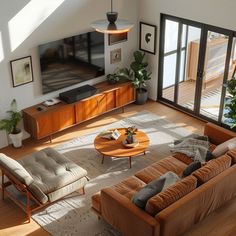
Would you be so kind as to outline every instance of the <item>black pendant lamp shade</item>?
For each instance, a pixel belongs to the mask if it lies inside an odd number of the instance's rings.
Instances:
[[[105,20],[99,20],[92,23],[91,22],[91,27],[92,27],[97,31],[103,33],[114,34],[118,34],[128,32],[133,26],[134,25],[127,20],[119,19],[118,18],[118,12],[114,12],[113,9],[113,0],[111,0],[111,11],[106,13],[107,19]]]

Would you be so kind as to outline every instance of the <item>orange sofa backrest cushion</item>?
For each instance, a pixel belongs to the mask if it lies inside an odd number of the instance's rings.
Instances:
[[[216,159],[209,161],[206,165],[195,171],[191,174],[194,176],[198,179],[198,184],[200,185],[208,181],[225,170],[231,166],[231,157],[227,155],[222,155],[224,156],[219,157]]]
[[[197,179],[193,176],[189,176],[172,185],[148,200],[145,209],[150,215],[154,216],[159,212],[175,202],[189,193],[194,190],[197,186]]]

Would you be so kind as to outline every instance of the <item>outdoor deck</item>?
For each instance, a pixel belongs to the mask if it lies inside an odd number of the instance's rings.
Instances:
[[[208,82],[202,90],[201,103],[201,108],[200,113],[214,119],[218,118],[219,109],[221,96],[221,91],[223,84],[223,79],[222,77],[218,77],[218,78]],[[194,104],[196,81],[190,80],[179,83],[179,89],[178,104],[182,106],[191,110],[193,110]],[[174,86],[173,86],[163,90],[163,97],[171,101],[175,100],[174,99]]]

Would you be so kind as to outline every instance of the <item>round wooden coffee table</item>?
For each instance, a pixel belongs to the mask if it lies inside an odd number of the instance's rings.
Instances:
[[[104,161],[104,157],[114,157],[119,158],[128,157],[129,159],[129,165],[131,169],[131,158],[138,155],[142,153],[145,154],[147,149],[149,145],[149,139],[147,135],[143,132],[139,130],[136,132],[135,139],[138,140],[139,144],[138,146],[130,148],[125,147],[122,142],[122,141],[126,139],[125,133],[125,129],[123,128],[119,128],[118,130],[121,134],[121,136],[116,140],[111,140],[103,138],[99,136],[95,137],[94,144],[95,148],[98,152],[102,154],[102,165]]]

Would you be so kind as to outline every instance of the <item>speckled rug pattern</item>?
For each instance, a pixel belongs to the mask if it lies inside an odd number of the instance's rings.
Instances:
[[[121,181],[137,172],[137,171],[170,154],[169,149],[169,145],[176,139],[189,135],[189,131],[149,112],[140,112],[135,115],[100,128],[89,134],[75,138],[56,147],[59,152],[64,154],[68,158],[87,170],[90,181],[86,184],[85,191],[85,195],[80,195],[76,192],[72,194],[68,197],[34,214],[32,218],[51,235],[60,236],[70,235],[73,236],[109,236],[111,235],[118,236],[122,235],[114,229],[103,220],[98,220],[97,216],[91,211],[91,196],[103,188],[112,185]],[[146,155],[141,155],[132,159],[132,168],[129,169],[127,158],[105,158],[104,164],[101,164],[101,156],[94,148],[93,142],[95,138],[100,132],[110,128],[128,127],[134,125],[147,134],[150,140],[150,145]]]

